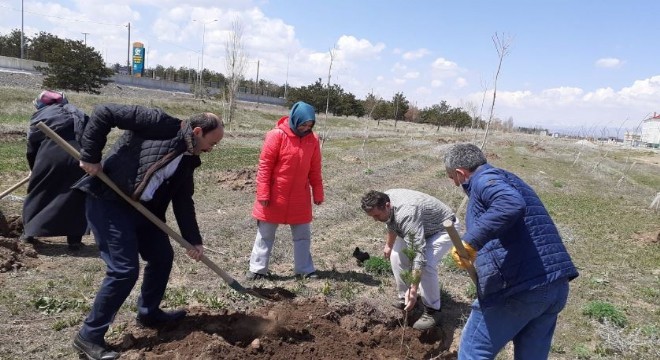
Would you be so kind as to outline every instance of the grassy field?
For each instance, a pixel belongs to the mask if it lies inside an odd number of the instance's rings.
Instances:
[[[486,150],[490,163],[515,172],[535,188],[553,216],[581,275],[572,283],[569,302],[559,319],[550,359],[660,359],[660,213],[650,206],[660,190],[660,152],[565,139],[495,132],[490,135]],[[366,191],[401,187],[419,190],[434,195],[456,209],[463,201],[463,193],[446,179],[442,163],[443,150],[453,143],[481,139],[484,133],[471,130],[461,132],[425,125],[386,121],[377,122],[363,119],[318,116],[316,131],[323,135],[323,169],[327,202],[314,209],[312,257],[325,279],[315,282],[293,281],[290,236],[286,227],[280,229],[271,261],[271,270],[284,277],[263,286],[282,286],[301,296],[324,296],[334,301],[351,303],[361,301],[386,304],[395,296],[390,276],[376,275],[376,281],[363,281],[364,270],[350,257],[356,245],[372,254],[381,254],[384,228],[363,214],[358,201]],[[87,311],[103,274],[103,264],[92,245],[75,257],[64,250],[65,239],[44,239],[46,246],[39,255],[40,265],[0,275],[0,359],[27,358],[68,358],[73,356],[69,342]],[[221,144],[211,153],[202,156],[203,165],[196,175],[195,206],[210,258],[241,280],[246,268],[256,229],[250,214],[255,191],[247,178],[225,181],[229,173],[240,171],[253,174],[264,134],[286,110],[243,105]],[[198,304],[212,308],[250,309],[260,305],[257,301],[229,290],[213,272],[190,260],[178,249],[165,303],[170,307]],[[0,190],[5,190],[28,174],[25,158],[25,132],[35,92],[0,87]],[[200,111],[224,112],[221,103],[183,99],[108,97],[70,93],[69,100],[89,113],[96,103],[113,102],[160,106],[173,115],[184,117]],[[470,280],[465,273],[456,270],[449,260],[440,267],[444,298],[460,304],[464,312],[453,333],[455,347],[471,300]],[[135,290],[118,316],[109,336],[121,336],[121,321],[134,316]],[[20,202],[0,200],[0,208],[4,214],[20,213]],[[511,359],[511,349],[507,346],[498,359]],[[24,196],[24,186],[13,194]],[[83,241],[93,244],[91,237]]]

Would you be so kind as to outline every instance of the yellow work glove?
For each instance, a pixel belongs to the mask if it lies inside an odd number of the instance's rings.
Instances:
[[[477,255],[477,251],[467,243],[463,241],[463,245],[467,253],[468,257],[467,259],[460,256],[456,248],[452,247],[451,255],[458,267],[462,269],[466,269],[470,264],[474,263]]]

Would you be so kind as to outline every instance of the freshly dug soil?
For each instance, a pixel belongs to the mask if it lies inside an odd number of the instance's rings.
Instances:
[[[110,344],[120,351],[123,359],[364,359],[456,359],[456,353],[448,350],[452,335],[440,327],[424,332],[401,326],[399,319],[390,317],[369,304],[331,305],[323,297],[304,298],[270,303],[250,313],[220,311],[214,312],[201,308],[190,309],[188,316],[179,324],[157,330],[140,328],[134,323],[127,324],[122,341]]]

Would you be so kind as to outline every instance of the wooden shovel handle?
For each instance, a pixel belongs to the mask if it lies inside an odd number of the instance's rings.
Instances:
[[[139,202],[132,199],[128,196],[103,172],[99,171],[96,176],[154,224],[161,230],[187,250],[194,249],[194,246],[189,243],[185,239],[156,216]],[[49,137],[65,150],[65,151],[76,159],[80,161],[80,154],[78,151],[42,122],[40,122],[35,126]],[[238,291],[245,289],[232,277],[203,254],[200,260],[218,275],[233,288]]]
[[[29,175],[23,179],[0,194],[0,199],[4,198],[6,196],[11,193],[19,187],[28,182],[30,178],[30,175]]]
[[[458,253],[461,257],[465,259],[469,259],[469,256],[457,231],[454,226],[454,222],[451,220],[444,220],[443,224],[452,242]],[[476,271],[472,263],[468,262],[466,269],[468,272],[474,284],[477,285],[478,280]]]

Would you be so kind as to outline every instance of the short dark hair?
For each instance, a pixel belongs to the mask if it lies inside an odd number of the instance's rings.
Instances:
[[[209,132],[214,130],[219,127],[224,128],[224,124],[220,117],[212,113],[206,112],[207,113],[202,113],[191,116],[188,121],[190,122],[191,128],[198,127],[202,129],[202,135],[205,135]]]
[[[375,208],[383,209],[390,200],[389,196],[385,193],[373,190],[371,190],[364,195],[361,200],[361,207],[365,212],[371,210]]]
[[[460,168],[466,169],[471,172],[475,171],[480,166],[487,163],[487,160],[480,148],[473,144],[469,143],[459,143],[461,144],[456,144],[449,148],[449,149],[445,155],[445,168],[448,170],[454,170]]]

